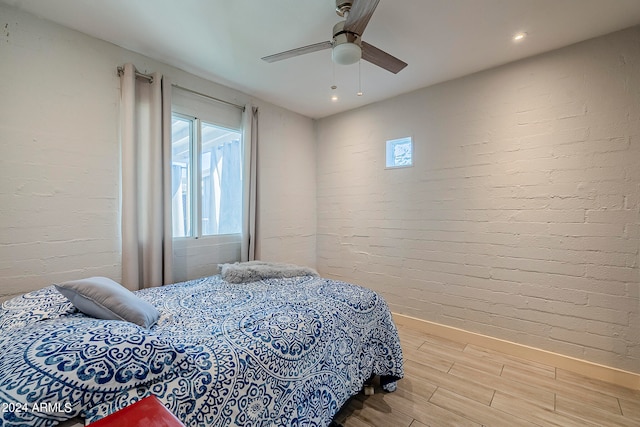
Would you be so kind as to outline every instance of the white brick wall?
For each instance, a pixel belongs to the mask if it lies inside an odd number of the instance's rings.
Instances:
[[[110,44],[37,18],[0,3],[0,178],[0,300],[59,281],[101,274],[119,281],[121,277],[119,134],[119,108],[120,86],[115,67],[131,61],[143,72],[158,72],[169,76],[173,83],[240,104],[250,100],[246,95]],[[312,120],[255,99],[260,108],[260,163],[265,180],[261,188],[259,221],[263,238],[257,246],[268,259],[315,265],[315,140]],[[195,242],[177,242],[174,251],[174,274],[177,281],[217,273],[217,263],[239,259],[238,244],[231,239],[200,239]]]
[[[315,267],[316,261],[316,159],[315,135],[313,123],[310,119],[276,107],[264,108],[259,103],[260,113],[259,119],[258,198],[259,214],[257,218],[258,240],[256,250],[258,259],[273,261],[286,262]]]
[[[0,237],[0,299],[58,281],[94,275],[102,275],[119,279],[121,273],[118,213],[119,204],[118,81],[108,57],[97,57],[91,43],[69,31],[61,32],[51,25],[35,19],[23,19],[24,15],[0,5],[0,21],[3,31],[0,46]]]
[[[318,207],[317,266],[322,274],[367,285],[383,293],[393,311],[640,373],[640,275],[638,270],[640,239],[640,28],[635,28],[401,96],[318,122]],[[413,169],[384,170],[384,140],[411,135],[414,139],[415,156]]]

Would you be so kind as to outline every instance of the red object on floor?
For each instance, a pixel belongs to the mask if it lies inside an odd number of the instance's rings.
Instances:
[[[140,400],[89,425],[92,427],[184,427],[183,423],[161,403],[157,397],[151,395]]]

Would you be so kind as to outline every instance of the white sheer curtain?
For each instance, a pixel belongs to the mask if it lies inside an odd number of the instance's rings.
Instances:
[[[257,187],[258,130],[258,108],[250,105],[246,105],[243,115],[243,125],[245,154],[245,174],[244,187],[243,220],[241,254],[241,261],[251,261],[256,259],[256,242],[257,230],[256,226],[258,209]]]
[[[172,278],[171,169],[171,84],[161,75],[153,73],[151,82],[136,77],[135,67],[131,64],[125,64],[121,77],[121,120],[122,216],[121,220],[122,238],[122,284],[130,289],[138,289],[172,283]]]
[[[211,147],[209,154],[209,176],[203,179],[203,218],[208,217],[208,224],[203,224],[203,233],[208,234],[233,234],[242,231],[242,204],[243,200],[242,171],[243,160],[241,155],[242,147],[240,138]]]

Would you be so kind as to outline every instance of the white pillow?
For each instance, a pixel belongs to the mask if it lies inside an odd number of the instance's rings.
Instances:
[[[148,302],[141,299],[118,283],[106,277],[93,277],[90,278],[66,282],[55,285],[56,289],[68,299],[79,310],[89,316],[101,319],[112,320],[124,320],[146,328],[153,326],[157,321],[160,315],[157,309]]]

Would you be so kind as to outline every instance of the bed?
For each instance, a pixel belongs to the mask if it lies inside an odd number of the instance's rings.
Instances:
[[[279,277],[235,284],[215,276],[135,292],[135,296],[156,308],[160,316],[149,329],[127,321],[98,319],[83,314],[52,285],[5,302],[0,310],[0,426],[48,426],[79,417],[90,423],[149,395],[155,395],[187,426],[328,426],[339,409],[372,375],[378,375],[386,391],[393,391],[397,380],[403,377],[403,360],[397,332],[387,305],[380,295],[360,286],[314,276]]]

